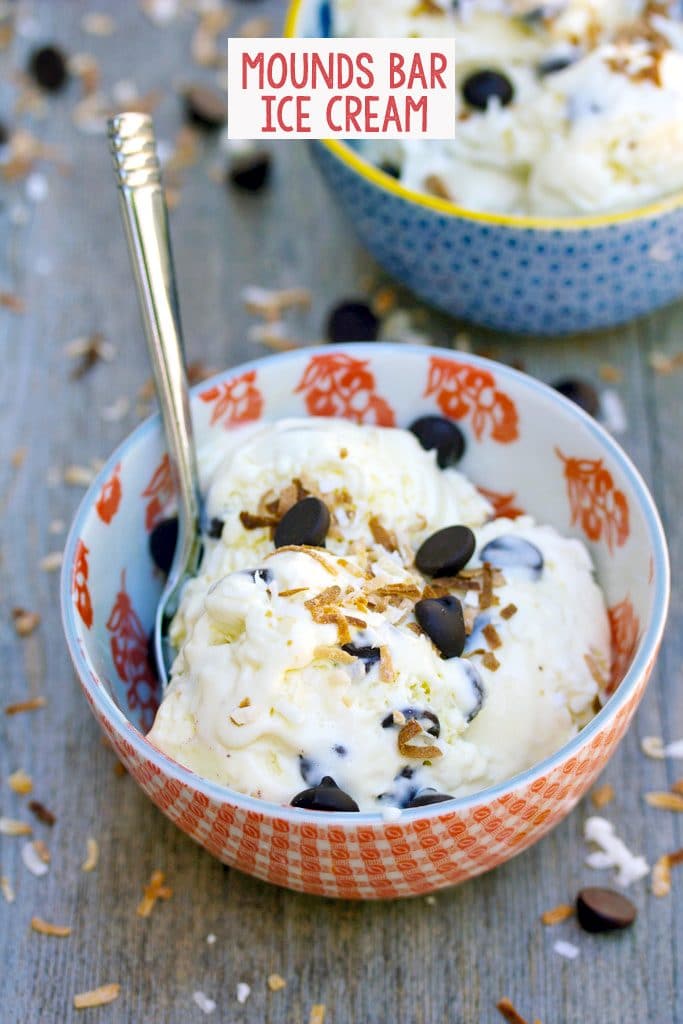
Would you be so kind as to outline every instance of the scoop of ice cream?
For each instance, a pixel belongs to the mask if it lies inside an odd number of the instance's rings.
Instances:
[[[488,520],[489,507],[457,469],[438,469],[434,453],[423,452],[410,432],[317,421],[287,421],[231,437],[204,456],[203,464],[210,472],[209,507],[224,523],[220,540],[209,541],[200,575],[187,586],[173,630],[179,649],[170,685],[149,737],[157,746],[201,774],[246,793],[284,804],[329,777],[364,810],[403,807],[434,794],[467,794],[515,774],[560,747],[589,719],[610,667],[607,618],[585,546],[527,518]],[[330,505],[331,525],[326,547],[274,547],[271,532],[283,505],[300,500],[300,488],[315,490]],[[476,552],[455,577],[426,578],[415,566],[415,552],[435,531],[454,524],[473,527]],[[443,600],[457,606],[468,635],[454,656],[445,656],[419,605]]]

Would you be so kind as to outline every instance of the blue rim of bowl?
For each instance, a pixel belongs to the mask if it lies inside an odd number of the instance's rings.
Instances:
[[[563,407],[566,413],[587,428],[615,461],[632,486],[645,517],[653,554],[655,590],[652,614],[635,659],[616,691],[593,719],[574,737],[557,751],[528,769],[491,787],[445,802],[422,808],[404,809],[398,819],[389,821],[379,812],[349,812],[337,813],[313,812],[248,796],[230,788],[204,778],[170,758],[151,744],[116,705],[103,684],[93,685],[92,676],[98,677],[81,648],[72,595],[72,570],[76,546],[84,524],[104,484],[120,461],[150,433],[161,428],[158,413],[143,421],[114,451],[89,487],[77,510],[65,545],[60,584],[62,620],[69,652],[82,684],[103,715],[113,721],[122,737],[133,746],[139,755],[156,762],[164,774],[202,792],[212,801],[230,804],[263,817],[284,818],[297,824],[338,825],[389,825],[461,812],[481,803],[488,803],[531,783],[580,751],[587,741],[604,728],[628,700],[659,648],[667,617],[670,585],[669,556],[663,528],[656,506],[642,477],[627,455],[604,428],[575,404],[542,382],[513,368],[485,358],[467,354],[464,358],[473,365],[492,372],[499,378],[509,378]],[[232,367],[192,388],[193,397],[215,384],[266,365],[282,365],[292,360],[330,353],[331,349],[369,358],[379,354],[410,353],[422,356],[436,354],[452,358],[456,353],[449,349],[384,342],[363,342],[344,345],[312,347],[264,357]]]
[[[450,217],[513,229],[532,229],[550,231],[571,231],[620,225],[664,215],[683,208],[683,191],[678,191],[646,205],[629,210],[603,214],[589,214],[565,217],[551,217],[489,213],[458,206],[454,202],[411,189],[365,160],[342,139],[321,139],[318,143],[344,164],[371,184],[404,200]],[[290,0],[284,23],[284,35],[288,38],[299,38],[298,24],[307,0]]]

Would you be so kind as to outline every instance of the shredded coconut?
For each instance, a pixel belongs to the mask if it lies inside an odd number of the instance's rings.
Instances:
[[[22,848],[21,854],[24,865],[31,873],[37,877],[45,875],[48,871],[48,865],[40,856],[33,843],[29,841]]]
[[[586,820],[584,828],[584,836],[587,842],[595,843],[600,849],[589,854],[585,861],[588,866],[599,870],[613,867],[617,871],[615,878],[617,884],[626,887],[649,874],[650,868],[644,857],[632,854],[623,841],[615,835],[614,826],[604,818],[593,816]]]
[[[240,1004],[244,1004],[248,999],[251,992],[251,986],[244,982],[240,982],[237,984],[236,995],[237,1000]]]
[[[207,996],[201,991],[196,991],[193,995],[193,1000],[203,1013],[210,1014],[214,1012],[216,1008],[216,1002]]]
[[[567,959],[574,960],[579,956],[580,949],[575,945],[565,940],[557,940],[553,946],[553,950],[559,955]]]

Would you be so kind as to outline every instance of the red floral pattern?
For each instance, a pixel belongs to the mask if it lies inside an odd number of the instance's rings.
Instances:
[[[82,621],[89,630],[93,626],[93,609],[88,585],[89,569],[88,556],[89,550],[79,538],[74,557],[74,563],[72,581],[72,592],[75,599],[75,605]]]
[[[425,397],[436,396],[436,402],[445,416],[455,420],[469,419],[474,436],[479,442],[486,434],[494,441],[501,443],[511,443],[519,437],[519,420],[516,405],[510,397],[498,389],[493,374],[484,369],[442,357],[431,357]]]
[[[620,684],[627,672],[638,648],[640,637],[640,623],[630,599],[626,598],[608,610],[611,638],[612,662],[610,683],[607,692],[612,693]]]
[[[166,453],[153,474],[146,488],[142,493],[142,497],[148,499],[145,515],[145,525],[148,532],[152,530],[163,517],[175,494],[175,484],[168,453]]]
[[[479,493],[491,503],[496,518],[502,517],[513,519],[525,514],[523,510],[515,504],[516,496],[515,492],[504,493],[495,491],[479,486],[478,489]]]
[[[139,713],[139,719],[142,729],[146,731],[151,728],[158,705],[156,694],[157,682],[148,661],[148,639],[141,622],[132,605],[131,600],[125,589],[125,572],[122,572],[120,589],[106,625],[107,630],[111,633],[110,644],[113,661],[119,678],[125,684],[127,701],[130,709]]]
[[[395,425],[395,413],[386,400],[376,394],[374,376],[368,368],[369,361],[354,358],[340,351],[312,357],[295,391],[304,394],[306,407],[311,416],[339,417],[358,423],[366,423],[390,427]]]
[[[224,428],[229,428],[257,420],[261,417],[264,404],[263,396],[256,385],[257,372],[253,370],[227,381],[221,383],[201,393],[200,398],[203,402],[215,405],[211,411],[210,426],[222,420]]]
[[[117,512],[119,508],[122,497],[122,488],[120,476],[121,465],[119,463],[115,468],[110,478],[105,482],[95,505],[96,510],[101,520],[106,524],[110,524]]]
[[[604,538],[609,552],[625,544],[630,534],[628,501],[624,493],[616,488],[611,473],[604,466],[601,459],[594,460],[568,457],[556,448],[556,454],[564,464],[564,472],[573,525],[578,523],[590,541],[597,542]]]

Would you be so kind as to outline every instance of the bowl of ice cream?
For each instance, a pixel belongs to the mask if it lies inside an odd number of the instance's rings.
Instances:
[[[313,143],[315,158],[336,202],[343,208],[365,246],[385,269],[431,304],[458,317],[508,332],[563,334],[613,326],[663,306],[683,295],[683,26],[675,5],[565,2],[544,7],[535,2],[450,4],[444,0],[416,3],[411,0],[293,0],[286,29],[291,36],[448,36],[456,39],[459,111],[454,140],[347,143],[338,139]]]
[[[81,503],[66,545],[62,582],[63,618],[69,649],[86,697],[111,745],[140,786],[170,819],[223,862],[279,885],[332,897],[381,898],[428,892],[487,871],[538,840],[574,807],[613,753],[643,694],[664,629],[669,589],[667,546],[652,498],[628,458],[598,424],[555,391],[508,367],[441,349],[363,343],[292,352],[231,369],[194,389],[192,404],[207,511],[201,571],[187,586],[169,635],[178,653],[163,701],[148,653],[148,640],[163,579],[163,537],[173,514],[175,491],[157,417],[144,422],[109,459]]]

